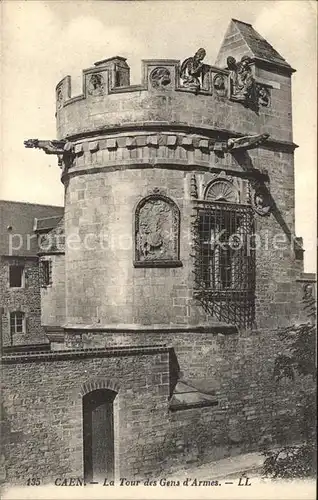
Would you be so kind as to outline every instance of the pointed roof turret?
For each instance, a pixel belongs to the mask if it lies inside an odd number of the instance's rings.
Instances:
[[[261,36],[252,26],[253,25],[234,19],[232,19],[226,33],[216,60],[216,66],[226,67],[226,58],[231,55],[237,59],[237,60],[246,55],[260,62],[268,63],[286,70],[290,72],[290,73],[295,71],[281,55],[268,43],[266,39]]]

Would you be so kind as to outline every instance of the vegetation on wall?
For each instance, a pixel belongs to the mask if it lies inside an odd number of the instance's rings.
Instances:
[[[314,384],[305,384],[306,389],[302,392],[299,404],[299,411],[293,417],[298,419],[297,425],[299,429],[300,443],[292,446],[288,445],[280,446],[274,450],[266,449],[263,453],[265,460],[263,466],[263,472],[266,477],[277,478],[302,478],[315,476],[316,470],[316,393]],[[285,378],[295,383],[297,378],[311,378],[310,382],[316,380],[316,332],[315,321],[316,313],[314,296],[306,290],[303,301],[308,317],[308,322],[297,326],[296,325],[285,328],[279,332],[279,338],[282,344],[282,351],[275,360],[274,377],[276,383]],[[291,427],[294,422],[290,422]]]

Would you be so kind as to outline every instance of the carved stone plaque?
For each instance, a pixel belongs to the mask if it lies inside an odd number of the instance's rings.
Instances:
[[[179,255],[179,234],[180,218],[179,209],[172,200],[162,195],[150,195],[142,200],[137,207],[135,215],[135,267],[173,267],[180,266]]]
[[[227,93],[226,80],[225,76],[220,74],[216,74],[213,79],[213,86],[217,95],[221,97],[225,97]]]
[[[150,74],[150,82],[152,87],[157,89],[160,88],[160,89],[165,88],[171,84],[171,76],[170,72],[167,68],[163,67],[158,67],[153,70]]]
[[[105,87],[103,75],[96,73],[92,75],[91,75],[90,79],[89,79],[87,91],[89,95],[95,96],[99,96],[104,94],[105,92]]]

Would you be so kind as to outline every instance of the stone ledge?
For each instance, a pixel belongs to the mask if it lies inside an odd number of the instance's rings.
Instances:
[[[187,410],[199,408],[213,407],[218,406],[218,402],[219,401],[216,400],[212,401],[202,401],[196,402],[178,403],[174,403],[170,404],[169,409],[169,411],[174,412],[184,411]]]
[[[316,281],[316,274],[314,273],[308,273],[304,272],[302,273],[301,273],[300,277],[295,280],[298,282],[311,282],[315,283]]]
[[[63,183],[69,178],[85,174],[110,173],[117,171],[162,169],[193,173],[193,172],[212,173],[220,173],[225,171],[228,174],[244,179],[267,177],[255,168],[248,171],[243,171],[239,166],[222,164],[219,166],[215,165],[209,161],[198,160],[192,161],[176,159],[164,158],[159,157],[157,158],[135,160],[137,159],[108,161],[106,166],[97,166],[93,165],[72,167],[68,170],[64,171],[61,178]]]
[[[18,354],[7,354],[2,357],[2,363],[5,364],[28,363],[32,362],[53,361],[61,361],[82,358],[91,358],[116,357],[169,353],[170,349],[163,345],[158,345],[156,346],[145,346],[141,347],[137,346],[104,348],[96,349],[79,349],[69,350],[51,351],[29,352]]]
[[[206,333],[217,334],[221,333],[225,335],[238,333],[238,328],[234,325],[218,322],[198,325],[158,324],[151,325],[131,324],[90,324],[86,325],[80,324],[65,324],[63,327],[66,333],[86,333],[84,332],[95,333],[106,332],[111,333],[150,332],[158,332],[162,333],[166,332],[195,333]]]
[[[2,353],[6,355],[18,354],[22,353],[31,352],[49,352],[50,350],[50,344],[48,343],[43,343],[39,344],[31,344],[11,345],[3,346],[2,349]]]
[[[159,268],[157,267],[164,268],[171,268],[182,267],[183,263],[179,260],[151,260],[147,261],[134,261],[134,267],[137,268]]]
[[[202,135],[206,135],[210,138],[216,137],[219,141],[231,137],[239,138],[245,135],[236,131],[203,124],[196,125],[193,123],[173,121],[157,121],[147,121],[125,122],[118,126],[114,125],[97,127],[91,130],[84,131],[74,134],[67,134],[65,138],[69,141],[74,142],[82,140],[91,137],[95,137],[119,133],[128,132],[134,130],[138,131],[140,134],[140,128],[144,132],[148,129],[153,131],[160,132],[165,131],[173,134],[179,132]],[[271,137],[264,143],[258,147],[267,149],[271,148],[276,149],[285,148],[292,151],[299,146],[291,141],[287,141],[276,139]],[[106,137],[100,137],[101,139]]]

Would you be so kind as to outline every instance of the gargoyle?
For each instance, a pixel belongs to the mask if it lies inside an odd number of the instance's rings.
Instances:
[[[52,140],[27,139],[29,140],[24,141],[24,146],[27,148],[34,148],[43,149],[46,154],[63,154],[71,149],[69,146],[66,149],[66,145],[72,146],[71,143],[67,143],[66,141]]]
[[[260,134],[235,138],[230,138],[226,141],[216,141],[213,148],[214,152],[219,155],[222,155],[229,152],[241,150],[247,150],[252,149],[257,147],[264,142],[269,138],[269,134],[265,133],[266,134]]]
[[[267,133],[263,133],[265,134],[259,134],[248,136],[241,137],[237,138],[229,138],[227,142],[227,150],[229,151],[242,149],[247,150],[252,149],[257,147],[264,142],[269,138],[269,134]]]
[[[24,141],[24,146],[27,148],[36,148],[41,149],[47,154],[54,154],[58,156],[58,163],[61,167],[63,160],[65,164],[66,161],[71,159],[74,153],[73,148],[74,150],[73,144],[69,142],[62,140],[45,140],[33,139],[29,139]]]

